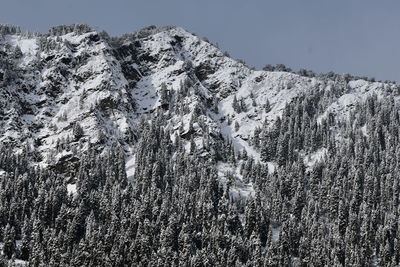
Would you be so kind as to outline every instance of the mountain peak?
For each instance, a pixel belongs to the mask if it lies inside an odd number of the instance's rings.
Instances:
[[[238,151],[244,149],[256,158],[260,158],[248,142],[257,128],[262,126],[265,120],[273,121],[282,114],[286,104],[300,95],[317,89],[329,91],[331,87],[344,86],[348,95],[333,102],[322,117],[339,110],[348,112],[353,104],[374,92],[382,96],[392,85],[378,83],[337,81],[306,77],[284,72],[255,71],[225,55],[215,46],[177,26],[150,27],[116,38],[106,38],[86,24],[76,24],[67,26],[63,25],[51,28],[48,35],[34,36],[10,36],[1,41],[0,60],[4,63],[0,69],[0,80],[2,87],[0,105],[4,116],[1,122],[2,142],[17,144],[16,149],[28,146],[30,152],[36,155],[37,162],[44,166],[59,164],[59,159],[66,160],[65,154],[57,152],[61,143],[65,143],[76,151],[94,145],[100,150],[117,143],[131,152],[140,133],[135,128],[141,117],[150,115],[161,110],[173,117],[168,126],[173,135],[187,136],[192,131],[192,117],[202,115],[210,134],[214,136],[224,136],[231,140]],[[0,26],[2,34],[18,33],[18,26]],[[237,112],[232,106],[235,98],[247,107],[245,112]],[[78,124],[83,133],[79,138],[73,136]],[[193,137],[199,142],[207,130],[203,130]],[[232,127],[235,123],[242,125],[236,132]],[[270,111],[260,107],[271,104]],[[65,155],[54,158],[54,154]]]

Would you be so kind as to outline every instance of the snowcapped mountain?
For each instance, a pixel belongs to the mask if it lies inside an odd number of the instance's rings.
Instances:
[[[345,86],[345,91],[331,98],[324,111],[320,116],[320,120],[332,114],[345,118],[356,104],[366,99],[369,95],[376,94],[380,97],[388,96],[397,86],[393,84],[356,80],[346,81],[342,79],[306,77],[286,72],[256,71],[227,56],[214,45],[178,27],[151,27],[117,38],[111,38],[104,32],[97,32],[86,25],[56,26],[47,34],[24,34],[10,26],[2,26],[0,46],[0,107],[1,143],[13,145],[16,152],[27,152],[40,166],[50,166],[63,173],[77,161],[77,151],[84,150],[93,145],[100,151],[117,144],[126,150],[128,175],[133,176],[135,161],[135,145],[138,138],[137,125],[141,119],[152,114],[162,114],[168,117],[168,129],[173,140],[177,134],[187,141],[188,147],[191,139],[201,151],[206,135],[214,145],[210,152],[205,151],[204,156],[218,157],[218,142],[230,139],[236,151],[246,150],[256,161],[260,161],[260,155],[250,142],[255,130],[263,125],[265,121],[271,124],[282,114],[286,104],[301,95],[317,90],[329,91],[334,87]],[[233,107],[236,100],[243,109],[239,112]],[[271,172],[274,166],[270,162]]]
[[[96,31],[85,24],[52,27],[47,34],[23,33],[15,26],[0,26],[0,265],[59,266],[398,266],[400,261],[400,211],[399,159],[400,151],[400,86],[394,83],[331,73],[317,75],[304,69],[295,74],[282,65],[255,70],[221,52],[218,47],[178,27],[151,27],[119,37]]]

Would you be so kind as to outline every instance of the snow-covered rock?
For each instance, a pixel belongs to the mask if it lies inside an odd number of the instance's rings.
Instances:
[[[260,154],[249,141],[257,127],[261,127],[266,120],[270,125],[283,111],[286,104],[300,95],[319,88],[328,92],[338,82],[300,76],[294,73],[257,71],[225,55],[214,45],[178,27],[151,27],[115,39],[89,28],[74,25],[51,28],[50,34],[25,34],[17,33],[0,36],[0,109],[0,143],[14,145],[16,153],[26,148],[38,164],[51,167],[60,172],[65,172],[77,161],[76,152],[95,146],[100,152],[110,147],[121,146],[126,150],[128,178],[133,176],[135,167],[134,147],[138,135],[136,126],[144,115],[161,113],[168,117],[168,128],[172,139],[178,134],[189,142],[191,138],[199,149],[203,146],[203,140],[207,135],[212,143],[217,143],[224,139],[230,140],[237,151],[244,150],[259,163]],[[373,93],[383,98],[394,85],[358,80],[348,82],[347,91],[332,100],[325,112],[320,117],[320,121],[333,112],[345,117],[355,104]],[[246,108],[241,112],[235,111],[232,106],[235,96]],[[306,163],[312,165],[322,152],[307,156]],[[274,164],[268,162],[270,172],[274,172]],[[263,107],[268,101],[271,108],[267,110]],[[76,135],[77,127],[81,134]]]

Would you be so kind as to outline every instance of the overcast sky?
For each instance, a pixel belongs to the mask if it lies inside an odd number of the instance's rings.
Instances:
[[[87,23],[101,30],[105,30],[112,35],[135,31],[148,25],[177,25],[219,44],[220,48],[229,52],[232,57],[245,60],[249,65],[260,68],[266,64],[282,63],[294,69],[305,68],[320,72],[334,71],[338,73],[348,73],[373,77],[384,80],[388,79],[400,81],[400,0],[394,0],[306,0],[278,1],[256,0],[252,1],[236,0],[146,0],[139,1],[127,0],[0,0],[0,22],[19,25],[24,30],[34,30],[46,32],[50,26],[62,24]]]

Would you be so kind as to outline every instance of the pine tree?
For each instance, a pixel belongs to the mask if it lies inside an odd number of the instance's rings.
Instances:
[[[18,59],[24,56],[23,55],[23,54],[20,47],[18,45],[14,48],[13,55],[12,53],[13,58]]]
[[[232,107],[235,112],[239,113],[243,110],[241,110],[241,106],[238,100],[237,101],[237,97],[235,94],[233,99],[232,106]]]
[[[236,132],[238,131],[240,127],[238,122],[236,120],[235,123],[234,127]]]
[[[15,229],[9,224],[8,223],[3,231],[3,242],[4,240],[3,249],[3,253],[7,259],[11,259],[12,256],[15,252],[16,247],[15,238]]]
[[[82,128],[78,122],[77,122],[75,123],[74,123],[72,131],[74,139],[77,141],[78,140],[82,137],[83,137],[84,133]]]
[[[267,99],[264,105],[264,109],[265,113],[269,113],[271,110],[271,108],[269,100]]]

